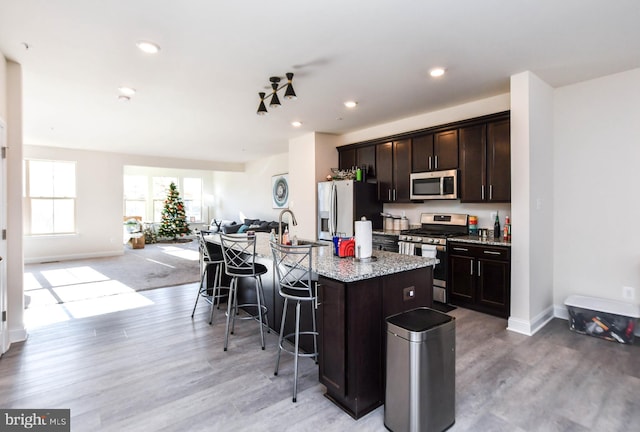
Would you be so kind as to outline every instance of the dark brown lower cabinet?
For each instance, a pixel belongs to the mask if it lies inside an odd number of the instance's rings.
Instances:
[[[447,245],[449,257],[449,280],[447,284],[452,304],[457,305],[504,318],[508,318],[510,313],[510,247],[486,246],[450,241]]]
[[[384,403],[385,350],[386,338],[385,317],[419,307],[430,307],[432,303],[432,288],[433,276],[432,267],[419,269],[371,279],[347,283],[320,277],[318,286],[319,298],[317,314],[319,333],[319,380],[327,389],[325,396],[331,400],[356,419],[363,416]]]

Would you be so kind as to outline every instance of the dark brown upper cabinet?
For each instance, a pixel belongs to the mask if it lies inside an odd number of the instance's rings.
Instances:
[[[365,169],[364,175],[367,180],[376,178],[376,145],[372,144],[355,148],[342,149],[338,148],[339,156],[339,168],[342,170],[348,170],[354,167],[359,167]]]
[[[410,202],[410,180],[411,158],[411,139],[400,140],[378,144],[376,147],[376,178],[378,185],[378,200],[384,202]]]
[[[459,182],[461,202],[510,202],[510,119],[505,119],[466,127],[459,128],[460,162],[460,171]]]
[[[412,138],[412,161],[411,172],[419,172],[454,169],[458,167],[458,133],[457,129],[419,136]]]

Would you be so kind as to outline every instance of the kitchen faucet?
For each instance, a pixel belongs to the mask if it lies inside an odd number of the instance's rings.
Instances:
[[[294,213],[289,209],[284,209],[280,212],[279,217],[279,223],[278,228],[279,226],[278,235],[278,242],[281,243],[282,241],[282,223],[283,215],[288,212],[291,216],[291,223],[296,227],[297,223]]]

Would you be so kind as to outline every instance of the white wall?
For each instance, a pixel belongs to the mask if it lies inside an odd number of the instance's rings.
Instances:
[[[244,172],[215,172],[213,178],[215,203],[212,217],[240,222],[239,212],[242,212],[247,218],[267,220],[268,221],[277,220],[281,209],[273,208],[272,201],[271,184],[272,176],[289,172],[288,163],[288,153],[283,153],[255,161],[247,164]]]
[[[118,255],[123,253],[122,236],[123,198],[123,174],[125,165],[153,166],[160,172],[163,166],[169,172],[191,167],[202,170],[219,168],[219,165],[200,161],[139,156],[110,153],[26,145],[24,149],[24,158],[76,161],[77,202],[76,217],[77,234],[62,236],[25,236],[24,241],[24,250],[25,262],[36,262]],[[238,169],[234,164],[230,169]]]
[[[22,87],[22,70],[20,65],[11,61],[6,61],[6,81],[2,83],[6,90],[6,103],[7,146],[7,244],[8,250],[6,259],[7,277],[7,324],[10,343],[25,340],[27,336],[23,318],[24,314],[23,278],[24,268],[23,262],[22,219]]]
[[[510,97],[508,93],[471,102],[440,110],[422,114],[345,134],[338,137],[338,145],[340,146],[369,140],[406,132],[418,130],[473,118],[509,110],[510,108]]]
[[[640,301],[640,194],[640,68],[629,71],[560,88],[555,91],[554,120],[555,159],[554,172],[555,179],[554,256],[554,302],[560,315],[563,311],[562,304],[567,296],[573,293],[622,300],[622,286],[634,287],[636,304]]]
[[[508,323],[509,329],[529,335],[534,333],[553,317],[553,304],[552,300],[553,248],[552,224],[553,212],[553,146],[552,125],[553,89],[530,72],[524,72],[511,77],[511,161],[512,183],[512,210],[514,221],[519,221],[520,231],[512,237],[511,275],[511,313]]]

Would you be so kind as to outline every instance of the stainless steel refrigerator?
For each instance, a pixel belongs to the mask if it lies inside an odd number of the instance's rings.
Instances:
[[[350,237],[354,235],[354,221],[359,220],[364,216],[367,220],[371,220],[374,229],[382,229],[382,203],[377,200],[377,185],[373,183],[359,182],[351,180],[337,180],[318,183],[318,239],[330,240],[336,235]]]

